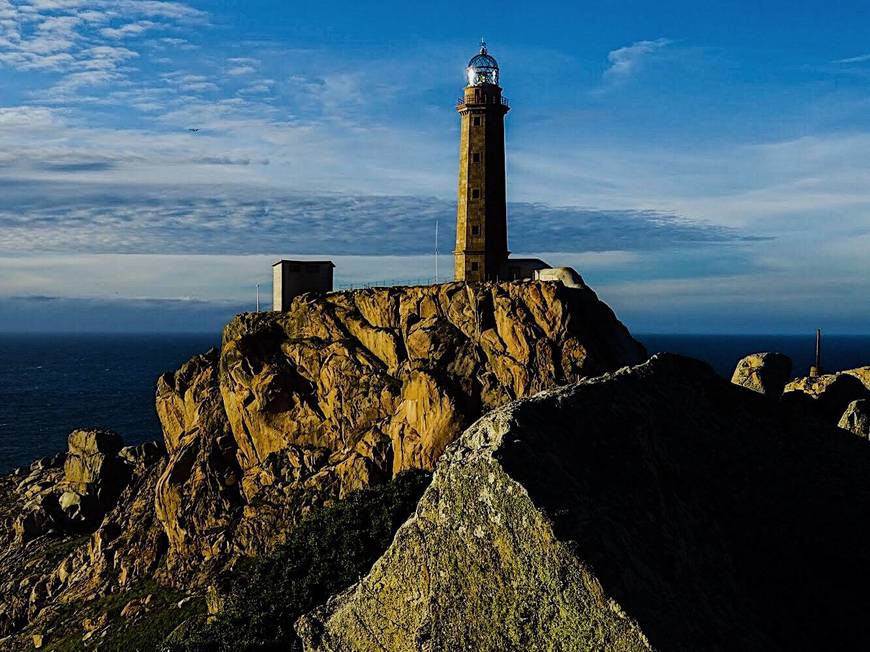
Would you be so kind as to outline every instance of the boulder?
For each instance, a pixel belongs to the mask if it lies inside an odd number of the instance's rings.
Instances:
[[[118,455],[123,446],[123,439],[115,432],[100,429],[74,430],[69,436],[67,453],[64,464],[64,478],[60,487],[63,491],[61,507],[72,525],[87,527],[98,524],[105,512],[114,507],[121,492],[126,486],[130,478],[130,466]]]
[[[162,442],[155,441],[151,441],[135,446],[125,446],[118,453],[119,457],[132,466],[149,467],[155,464],[166,456],[166,448]]]
[[[388,550],[361,581],[302,618],[296,627],[307,652],[454,650],[702,650],[868,649],[870,636],[865,614],[870,607],[870,550],[860,544],[870,512],[870,449],[856,437],[772,401],[760,400],[721,378],[702,362],[661,354],[646,363],[513,403],[483,416],[444,452],[414,515],[400,528]]]
[[[851,402],[843,415],[839,423],[839,427],[854,433],[864,438],[870,438],[870,400],[864,399]]]
[[[758,393],[778,397],[782,395],[785,386],[791,377],[792,369],[792,360],[783,354],[766,352],[753,354],[745,357],[739,361],[733,374],[731,382],[749,389]]]
[[[125,619],[134,619],[138,617],[147,610],[144,600],[144,598],[138,598],[130,601],[124,606],[120,613],[120,616]]]
[[[15,519],[12,525],[16,543],[25,543],[49,533],[57,527],[57,514],[58,510],[56,497],[50,494],[46,494],[26,505],[24,511]]]

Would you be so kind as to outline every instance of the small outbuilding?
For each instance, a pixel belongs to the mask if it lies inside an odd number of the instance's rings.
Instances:
[[[332,261],[324,260],[319,261],[279,260],[273,264],[273,311],[285,311],[289,309],[294,297],[310,292],[330,292],[333,288],[333,270],[335,266]]]
[[[550,267],[547,263],[539,259],[533,258],[509,258],[501,265],[498,279],[511,281],[525,279],[533,279],[540,270],[549,269]]]

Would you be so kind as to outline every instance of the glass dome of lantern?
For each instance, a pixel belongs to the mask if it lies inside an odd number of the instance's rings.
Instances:
[[[478,86],[486,84],[498,85],[499,77],[499,69],[496,60],[488,54],[486,43],[481,41],[480,52],[471,59],[466,69],[467,78],[469,86]]]

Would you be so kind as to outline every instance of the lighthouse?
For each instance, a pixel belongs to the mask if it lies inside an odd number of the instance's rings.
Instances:
[[[499,68],[497,62],[487,51],[486,43],[482,42],[479,53],[470,60],[466,69],[466,88],[456,107],[461,119],[456,242],[454,254],[455,280],[472,283],[504,279],[508,260],[504,120],[510,107],[499,85]]]

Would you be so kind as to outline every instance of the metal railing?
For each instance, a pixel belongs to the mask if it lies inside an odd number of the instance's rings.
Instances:
[[[335,283],[333,291],[354,290],[360,289],[381,288],[400,286],[424,286],[436,284],[436,280],[432,277],[425,278],[420,276],[420,278],[375,280],[371,281],[350,283]],[[451,282],[451,278],[438,279],[439,283]]]
[[[458,98],[456,105],[457,107],[461,107],[467,104],[476,105],[496,104],[498,102],[492,101],[493,102],[477,101],[484,99],[477,97],[466,100],[465,96]],[[501,96],[500,95],[498,103],[507,108],[511,108],[507,97]],[[492,100],[496,99],[494,96]]]

